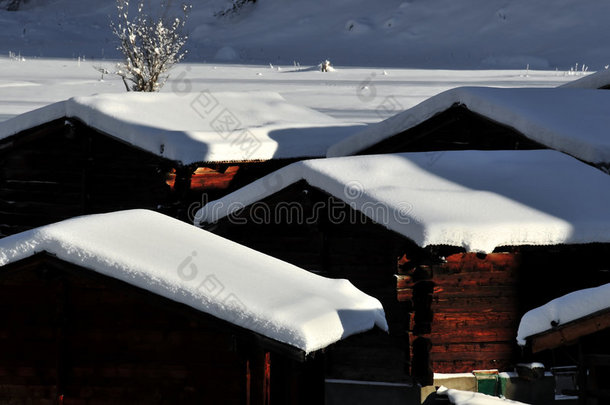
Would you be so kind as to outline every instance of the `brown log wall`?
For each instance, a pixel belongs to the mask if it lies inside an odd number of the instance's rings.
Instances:
[[[225,218],[209,229],[221,235],[324,276],[348,279],[361,290],[378,298],[384,306],[390,327],[390,335],[379,334],[376,338],[351,338],[337,345],[329,355],[330,368],[328,374],[332,378],[367,379],[385,381],[403,381],[410,375],[418,377],[422,382],[429,383],[433,372],[449,373],[491,368],[511,370],[516,362],[523,360],[515,340],[519,319],[526,311],[570,291],[610,282],[610,246],[603,244],[506,248],[488,255],[466,254],[457,248],[443,247],[419,248],[408,240],[367,219],[353,213],[349,205],[331,215],[323,209],[313,212],[315,205],[333,200],[325,193],[301,181],[229,218]],[[312,220],[297,224],[275,214],[278,204],[297,204],[303,207],[303,218]],[[421,349],[419,357],[415,355],[414,346]]]
[[[163,158],[96,131],[77,120],[62,118],[29,130],[0,141],[0,237],[9,235],[76,216],[136,208],[156,210],[191,223],[197,208],[294,161],[289,159],[232,163],[204,163],[185,166],[180,163]]]
[[[0,403],[13,404],[35,403],[40,404],[246,404],[250,405],[315,403],[323,397],[323,371],[320,365],[323,357],[302,363],[290,349],[275,349],[275,342],[265,347],[264,339],[190,308],[113,279],[41,255],[16,264],[0,268],[0,315],[3,321],[0,327]],[[274,385],[284,386],[287,381],[300,392],[281,390]],[[311,402],[303,402],[298,398],[305,398]]]
[[[520,316],[518,302],[518,284],[519,256],[511,253],[495,253],[487,255],[479,255],[471,253],[458,253],[447,257],[443,263],[427,266],[424,272],[421,268],[411,269],[398,277],[398,292],[401,299],[414,301],[414,325],[412,329],[412,340],[420,338],[429,340],[430,346],[425,353],[413,352],[413,356],[429,357],[429,368],[435,372],[450,373],[469,372],[475,369],[491,369],[510,370],[516,358],[515,336]],[[420,303],[416,302],[416,294],[422,283],[427,283],[427,299]],[[417,277],[417,271],[425,275]],[[430,378],[429,370],[426,378]]]
[[[169,203],[169,188],[165,182],[165,174],[170,168],[167,161],[91,130],[79,122],[60,119],[4,141],[0,152],[0,237],[79,215],[135,208],[155,209]]]
[[[379,299],[384,306],[391,334],[378,331],[362,336],[351,337],[337,344],[327,354],[328,362],[327,377],[379,381],[404,382],[409,380],[408,304],[397,301],[396,288],[396,258],[408,242],[360,215],[354,216],[350,208],[328,198],[318,190],[302,182],[290,187],[279,198],[272,197],[232,218],[224,220],[211,230],[223,236],[321,275],[333,278],[347,278],[359,289]],[[293,214],[290,222],[285,215],[286,211],[278,211],[277,206],[295,204],[302,208],[302,216],[298,221]],[[336,221],[330,217],[350,218],[351,214],[355,223]],[[326,210],[329,206],[336,207],[330,216]],[[245,225],[240,222],[241,218],[249,221]]]
[[[421,152],[459,150],[515,150],[546,149],[548,148],[525,137],[521,133],[510,127],[490,120],[483,116],[471,111],[465,105],[457,104],[414,127],[383,140],[357,154],[373,154],[411,152]]]

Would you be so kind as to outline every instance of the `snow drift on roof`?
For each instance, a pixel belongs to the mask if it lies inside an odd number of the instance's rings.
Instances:
[[[588,74],[580,78],[561,85],[560,88],[570,88],[593,89],[600,89],[604,87],[610,86],[610,70],[606,69],[592,74]]]
[[[34,110],[0,123],[0,139],[16,134],[24,130],[64,117],[77,118],[93,128],[160,156],[186,164],[208,161],[229,161],[262,160],[286,158],[320,157],[325,155],[328,147],[356,131],[361,127],[350,126],[322,113],[289,103],[277,93],[257,92],[229,93],[231,92],[204,92],[190,94],[140,93],[106,94],[73,98]]]
[[[540,307],[528,311],[521,319],[517,335],[517,340],[520,345],[525,345],[528,337],[550,330],[557,326],[582,318],[608,308],[610,308],[610,284],[606,284],[598,287],[576,291],[555,299]]]
[[[515,129],[528,138],[553,149],[567,153],[580,159],[592,163],[610,162],[610,92],[582,89],[569,89],[519,88],[513,89],[478,87],[461,87],[444,92],[382,122],[371,125],[354,135],[340,141],[329,148],[327,156],[331,157],[353,155],[388,138],[410,129],[457,104],[466,106],[469,110]]]
[[[498,246],[571,244],[595,242],[610,242],[610,177],[600,171],[559,152],[547,150],[528,151],[458,151],[372,155],[311,160],[294,163],[262,178],[249,185],[203,207],[196,215],[196,224],[211,223],[231,214],[302,179],[340,199],[382,225],[409,238],[422,247],[433,245],[449,245],[462,247],[469,251],[491,252]]]
[[[384,312],[378,300],[363,293],[346,280],[327,279],[164,215],[145,210],[133,210],[114,213],[79,217],[0,239],[0,267],[44,251],[54,255],[60,259],[126,282],[279,341],[309,352],[323,348],[343,338],[372,328],[376,325],[387,330]]]

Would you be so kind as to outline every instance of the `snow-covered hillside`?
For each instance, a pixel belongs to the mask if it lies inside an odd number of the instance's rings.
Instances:
[[[215,14],[230,7],[231,0],[192,0],[193,8],[188,25],[190,33],[190,62],[214,62],[291,64],[295,61],[305,65],[317,64],[325,58],[340,66],[363,66],[468,69],[495,68],[526,68],[567,70],[586,65],[592,70],[600,70],[610,63],[610,45],[607,40],[610,29],[605,17],[610,13],[610,2],[584,2],[577,0],[533,1],[509,0],[377,0],[260,0],[246,7],[237,15],[217,19]],[[31,0],[16,12],[0,11],[0,54],[19,53],[27,57],[114,58],[118,55],[107,23],[115,13],[114,0]]]

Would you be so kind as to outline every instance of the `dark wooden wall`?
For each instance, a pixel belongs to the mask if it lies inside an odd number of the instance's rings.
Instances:
[[[431,379],[431,371],[447,373],[470,372],[477,369],[487,369],[512,370],[519,354],[515,339],[521,314],[519,307],[520,295],[518,286],[520,266],[519,256],[511,253],[495,253],[487,255],[479,255],[471,253],[457,253],[448,256],[441,264],[405,266],[398,278],[399,296],[400,300],[410,300],[414,303],[412,339],[428,343],[413,346],[413,359],[420,365],[416,372],[420,379]]]
[[[487,118],[469,110],[463,105],[457,104],[414,127],[390,137],[356,154],[371,154],[409,152],[420,152],[458,150],[513,150],[536,149],[546,149],[548,148],[525,137],[519,132],[508,126],[492,121]]]
[[[169,188],[165,182],[165,174],[169,169],[167,161],[91,130],[78,122],[61,119],[2,141],[0,152],[0,235],[6,235],[79,215],[135,208],[145,208],[154,209],[169,202]]]
[[[137,208],[156,210],[191,223],[197,209],[207,202],[220,197],[266,174],[295,161],[291,159],[234,163],[204,163],[185,166],[140,149],[90,128],[77,120],[63,118],[45,124],[0,141],[0,237],[81,215]]]
[[[323,356],[305,359],[299,351],[236,327],[193,309],[124,283],[66,263],[45,255],[39,256],[0,268],[0,315],[3,321],[0,326],[0,402],[8,404],[226,404],[297,404],[314,403],[323,397]]]
[[[396,278],[397,258],[409,242],[379,225],[375,224],[347,206],[304,182],[299,182],[282,192],[248,208],[238,215],[225,219],[210,228],[213,232],[321,275],[333,278],[347,278],[359,289],[379,299],[384,306],[391,331],[389,335],[380,331],[362,336],[351,337],[337,344],[328,353],[327,377],[377,381],[400,382],[408,381],[410,367],[408,329],[408,303],[398,301],[396,293]],[[246,220],[248,224],[242,224],[240,220]]]
[[[521,353],[516,343],[517,323],[526,311],[570,291],[610,282],[610,247],[604,244],[507,248],[499,248],[495,254],[483,255],[463,252],[460,248],[444,247],[420,248],[407,239],[370,220],[323,192],[302,181],[208,227],[211,231],[324,276],[349,279],[356,287],[380,300],[384,306],[390,327],[390,336],[379,332],[376,337],[355,337],[338,344],[329,356],[328,377],[384,381],[404,381],[411,374],[424,383],[431,383],[432,372],[451,373],[493,368],[511,371],[515,363],[521,360]],[[299,206],[302,217],[295,216]]]

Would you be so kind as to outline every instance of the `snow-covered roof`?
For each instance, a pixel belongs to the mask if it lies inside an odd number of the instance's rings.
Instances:
[[[439,94],[403,112],[377,124],[372,124],[354,135],[340,141],[328,149],[327,157],[353,155],[388,138],[410,129],[457,104],[466,106],[469,110],[515,129],[528,138],[549,148],[561,151],[591,163],[606,163],[610,161],[610,92],[599,91],[587,89],[524,88],[459,87]]]
[[[93,128],[160,156],[187,164],[198,162],[260,160],[287,158],[323,157],[329,146],[354,133],[359,127],[350,126],[322,113],[289,103],[277,93],[265,92],[205,92],[182,94],[164,93],[134,93],[106,94],[72,98],[31,111],[0,123],[0,139],[10,136],[53,120],[65,117],[77,118]]]
[[[573,244],[596,242],[610,242],[610,177],[600,171],[564,154],[549,150],[527,151],[466,151],[430,152],[359,156],[310,160],[295,163],[270,174],[218,200],[209,203],[197,212],[195,224],[213,223],[302,179],[314,186],[345,202],[380,224],[411,239],[419,246],[446,245],[462,247],[469,251],[491,252],[498,246]]]
[[[609,68],[604,70],[601,70],[592,74],[588,74],[580,78],[561,85],[560,88],[571,88],[594,89],[599,89],[610,86],[610,72]]]
[[[388,330],[383,309],[378,300],[363,293],[346,280],[327,279],[164,215],[146,210],[131,210],[112,213],[79,217],[0,239],[0,266],[15,262],[41,252],[47,252],[65,261],[126,282],[292,346],[307,352],[318,350],[350,335],[368,330],[376,326]]]
[[[517,340],[520,345],[525,345],[528,337],[553,329],[553,328],[588,316],[600,311],[610,308],[610,284],[606,284],[598,287],[576,291],[555,299],[542,306],[528,311],[521,319],[517,335]]]

